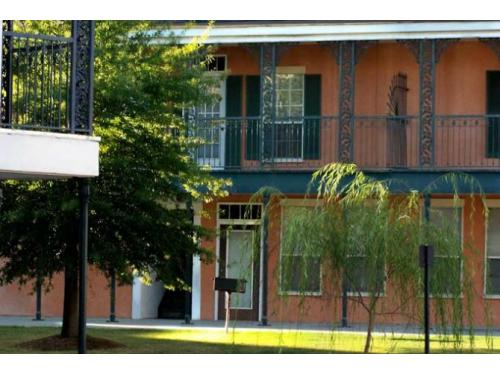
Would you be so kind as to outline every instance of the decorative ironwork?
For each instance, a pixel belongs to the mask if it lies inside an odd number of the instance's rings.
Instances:
[[[354,63],[357,64],[360,60],[362,56],[367,50],[376,45],[377,41],[358,41],[360,42],[356,42],[355,55],[355,59]]]
[[[342,162],[348,162],[352,161],[352,121],[354,109],[354,84],[356,47],[354,42],[341,42],[338,47],[340,83],[339,102],[339,160]]]
[[[72,56],[72,117],[71,128],[72,132],[92,133],[92,113],[93,87],[94,33],[95,21],[73,21],[72,28],[73,47]]]
[[[459,42],[461,40],[459,39],[437,39],[435,42],[435,63],[437,64],[439,61],[441,56],[445,51],[448,47]]]
[[[490,48],[496,55],[499,60],[500,60],[500,38],[481,38],[479,40]]]
[[[275,78],[276,56],[276,44],[262,44],[260,56],[261,60],[261,106],[260,104],[263,130],[261,133],[262,138],[261,142],[261,151],[264,155],[261,155],[261,161],[268,159],[273,152],[272,148],[273,130],[273,126],[275,114]]]
[[[12,82],[12,37],[2,34],[1,69],[1,74],[0,81],[1,79],[0,98],[0,123],[10,124],[12,111],[11,112]],[[2,21],[2,31],[13,31],[13,21]]]
[[[416,62],[420,64],[420,45],[419,41],[415,40],[397,40],[397,42],[401,44],[407,48],[414,57]]]
[[[420,122],[421,129],[420,140],[420,163],[422,167],[429,167],[433,165],[434,108],[435,88],[435,44],[434,40],[422,40],[420,43]]]

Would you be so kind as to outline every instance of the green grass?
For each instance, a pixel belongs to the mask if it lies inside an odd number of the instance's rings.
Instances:
[[[221,353],[351,353],[362,352],[365,338],[364,334],[334,332],[282,331],[274,331],[260,330],[250,331],[232,330],[227,335],[221,330],[205,330],[201,329],[181,330],[91,329],[87,330],[91,336],[106,338],[123,344],[127,347],[100,351],[91,351],[97,353],[210,353],[216,354]],[[20,327],[0,327],[0,353],[33,353],[33,351],[17,347],[19,343],[35,339],[58,334],[60,328]],[[421,335],[401,334],[389,334],[381,336],[377,335],[373,340],[372,353],[421,353],[423,349],[423,339]],[[451,341],[446,342],[433,335],[431,343],[431,351],[443,353],[471,353],[469,342],[465,341],[460,348]],[[476,336],[473,352],[478,353],[500,353],[500,337],[491,338],[488,346],[485,336]]]

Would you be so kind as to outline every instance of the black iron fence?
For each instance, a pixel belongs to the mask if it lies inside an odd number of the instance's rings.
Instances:
[[[302,117],[276,118],[271,122],[266,123],[260,117],[249,117],[245,118],[197,118],[190,127],[192,136],[197,137],[202,144],[193,152],[193,156],[199,164],[216,169],[311,169],[336,159],[336,133],[337,120],[333,117]]]
[[[417,117],[407,116],[359,116],[354,118],[353,135],[352,148],[353,146],[353,162],[364,169],[405,169],[418,167],[419,137],[419,123]]]
[[[433,165],[424,167],[420,163],[420,153],[421,131],[418,116],[355,116],[352,121],[351,146],[351,160],[364,170],[468,170],[500,168],[500,115],[472,115],[470,116],[435,116],[433,132]],[[201,145],[193,151],[193,156],[198,163],[216,170],[312,170],[331,162],[339,161],[338,144],[338,122],[336,117],[314,117],[276,118],[266,124],[260,116],[246,118],[197,118],[190,124],[191,134],[199,138]]]
[[[500,115],[455,115],[451,116],[436,116],[435,120],[434,149],[434,162],[436,168],[457,169],[488,169],[500,167]]]
[[[75,89],[75,73],[73,69],[75,58],[73,38],[3,31],[2,44],[2,79],[1,118],[0,127],[18,129],[80,133],[90,133],[90,129],[73,126],[71,115],[71,97]]]

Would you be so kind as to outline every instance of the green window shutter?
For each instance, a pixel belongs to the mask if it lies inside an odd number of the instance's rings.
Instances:
[[[321,116],[321,75],[305,75],[304,100],[304,114],[306,118],[304,121],[304,159],[320,159],[320,151],[321,121],[319,118],[307,118],[307,116]]]
[[[246,131],[246,160],[260,160],[260,145],[261,141],[259,121],[258,118],[260,115],[260,76],[256,75],[246,76],[246,108],[247,116],[254,119],[248,119]]]
[[[500,71],[487,71],[487,111],[488,115],[500,115]],[[500,158],[500,117],[495,117],[487,119],[487,157],[494,158]]]
[[[242,76],[237,76],[228,76],[226,80],[226,117],[227,117],[225,125],[225,167],[229,168],[241,166],[241,126],[242,106]]]

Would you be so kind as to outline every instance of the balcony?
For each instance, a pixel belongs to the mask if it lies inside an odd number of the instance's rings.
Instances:
[[[92,177],[98,175],[98,162],[99,138],[92,137],[91,114],[91,106],[92,74],[91,65],[93,42],[81,43],[77,37],[83,33],[92,33],[88,21],[73,21],[72,25],[73,29],[71,37],[23,33],[14,31],[12,21],[5,21],[1,32],[2,48],[1,74],[0,127],[0,178],[49,178]],[[93,40],[87,37],[80,40],[86,41]]]
[[[500,168],[500,115],[440,115],[434,117],[433,126],[431,163],[422,164],[422,137],[419,116],[356,116],[351,119],[350,160],[366,171],[411,170],[415,171],[482,170],[495,170]],[[265,121],[262,117],[230,118],[199,118],[190,124],[191,135],[196,136],[202,144],[193,151],[193,158],[201,165],[216,171],[303,171],[314,170],[328,163],[341,161],[339,153],[339,122],[337,117],[306,117],[293,118],[277,118]]]

